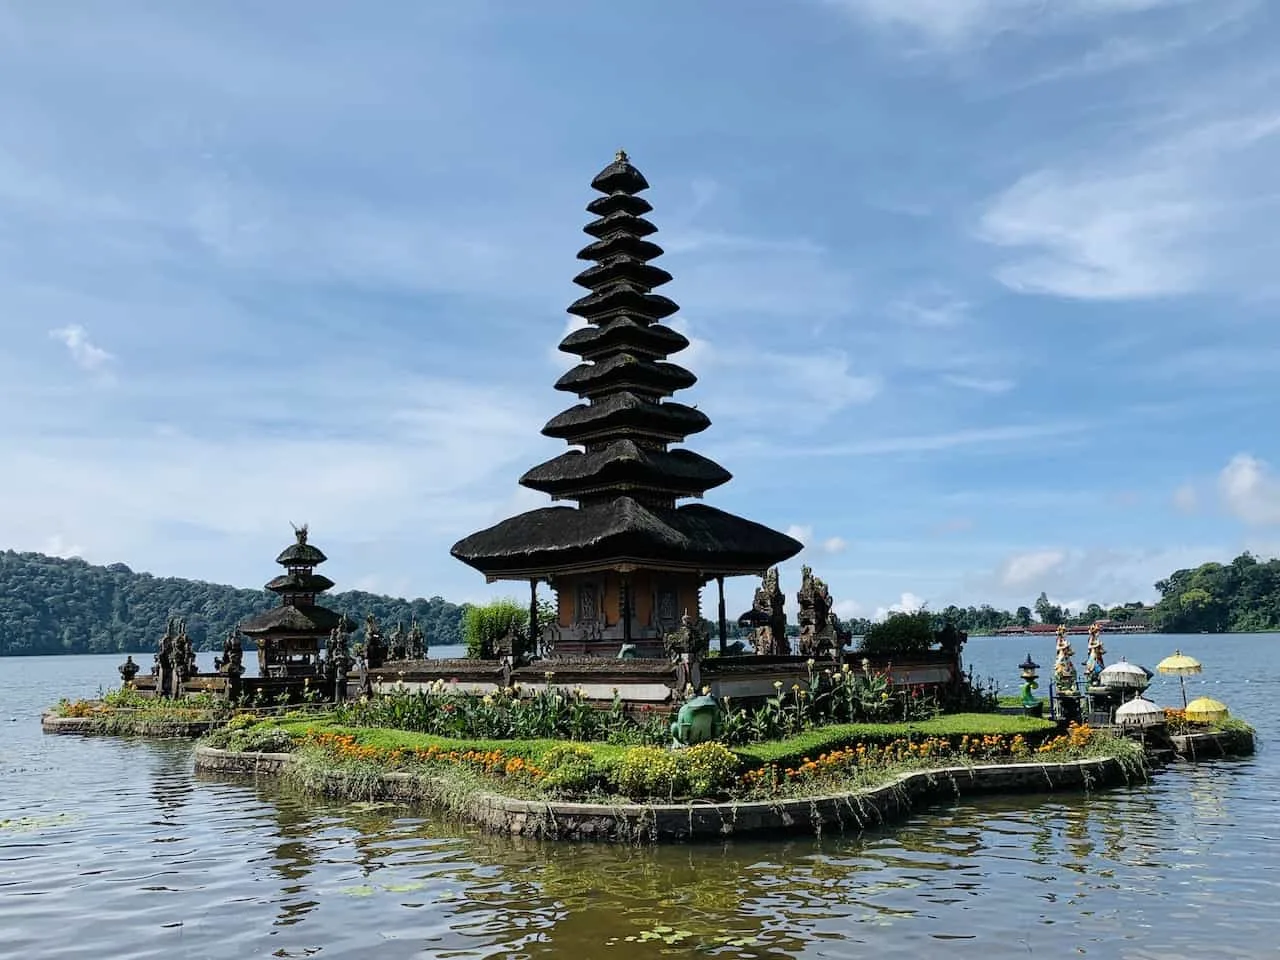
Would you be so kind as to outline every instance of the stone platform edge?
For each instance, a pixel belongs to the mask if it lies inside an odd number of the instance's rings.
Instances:
[[[855,792],[800,799],[719,803],[695,802],[676,804],[615,804],[530,801],[489,794],[474,795],[455,813],[497,834],[543,839],[640,843],[712,840],[743,836],[777,835],[867,828],[907,815],[919,804],[975,794],[1049,792],[1062,789],[1081,790],[1132,783],[1135,773],[1117,758],[1097,758],[1056,763],[1033,762],[950,767],[905,773],[878,787]],[[196,771],[211,774],[284,776],[295,762],[293,754],[233,752],[200,745],[195,750]],[[392,771],[382,776],[378,795],[366,799],[433,802],[441,797],[432,778]]]
[[[204,735],[216,727],[224,725],[225,721],[194,721],[178,724],[166,722],[162,728],[152,727],[145,723],[138,724],[135,729],[127,733],[105,731],[100,728],[93,717],[61,717],[51,714],[44,714],[41,718],[42,733],[52,734],[100,735],[166,737],[193,739]]]
[[[1256,747],[1254,734],[1241,731],[1214,731],[1207,732],[1171,735],[1175,752],[1179,758],[1191,761],[1250,756],[1255,752]]]

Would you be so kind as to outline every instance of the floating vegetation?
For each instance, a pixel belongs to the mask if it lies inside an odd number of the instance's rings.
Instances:
[[[355,897],[369,897],[381,892],[401,894],[418,891],[428,886],[425,881],[410,881],[402,883],[381,885],[366,884],[350,886],[340,888],[339,892],[345,895]]]
[[[24,816],[16,818],[0,819],[0,831],[15,833],[26,833],[70,825],[83,819],[84,815],[80,813],[58,813],[58,814],[39,816]]]

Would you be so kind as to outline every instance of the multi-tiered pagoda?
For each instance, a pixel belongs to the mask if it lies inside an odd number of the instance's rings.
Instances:
[[[551,419],[541,432],[577,447],[526,472],[520,484],[578,504],[527,511],[457,542],[451,553],[493,579],[529,580],[535,609],[537,582],[547,581],[557,593],[559,619],[549,631],[557,653],[615,654],[622,643],[634,643],[640,655],[660,655],[663,634],[678,629],[684,612],[699,618],[701,588],[713,579],[721,585],[720,616],[723,631],[723,577],[762,573],[801,551],[802,543],[762,525],[702,504],[676,505],[682,499],[697,498],[732,478],[722,466],[690,450],[672,447],[711,425],[702,411],[666,398],[696,382],[694,374],[666,359],[688,346],[687,338],[661,322],[678,311],[677,303],[652,291],[672,278],[651,262],[664,251],[648,239],[657,229],[644,217],[653,207],[639,195],[649,184],[622,151],[591,183],[602,194],[586,207],[596,217],[584,229],[594,239],[577,256],[593,263],[574,279],[590,292],[568,308],[588,324],[564,338],[559,348],[582,359],[554,385],[584,400]]]
[[[280,597],[280,605],[252,618],[240,626],[240,631],[256,640],[258,648],[259,676],[269,678],[319,676],[322,672],[320,652],[322,643],[345,617],[316,603],[316,597],[334,586],[332,579],[315,572],[315,568],[328,559],[321,550],[308,542],[308,526],[295,527],[295,541],[280,553],[275,561],[285,568],[285,573],[272,579],[264,588]]]

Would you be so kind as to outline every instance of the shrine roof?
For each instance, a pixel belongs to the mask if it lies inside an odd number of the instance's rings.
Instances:
[[[702,570],[708,574],[759,573],[798,554],[804,546],[795,539],[755,522],[703,504],[664,508],[648,506],[622,495],[606,502],[580,507],[549,507],[526,512],[458,541],[451,550],[453,556],[491,577],[520,577],[621,564]]]

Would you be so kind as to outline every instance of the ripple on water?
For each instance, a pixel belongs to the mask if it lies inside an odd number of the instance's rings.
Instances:
[[[490,837],[430,814],[384,805],[343,805],[312,801],[270,788],[192,777],[190,744],[42,737],[36,724],[40,707],[62,695],[90,694],[113,673],[115,658],[11,661],[14,683],[5,693],[32,698],[2,712],[24,718],[0,759],[0,922],[6,954],[46,958],[357,957],[552,957],[763,956],[1000,958],[1082,954],[1137,959],[1269,956],[1280,937],[1280,851],[1275,804],[1280,797],[1280,766],[1265,748],[1252,761],[1177,768],[1136,790],[1039,798],[982,798],[940,805],[894,827],[862,834],[650,850],[548,845]],[[1257,656],[1265,682],[1221,686],[1222,698],[1260,723],[1265,738],[1280,731],[1280,717],[1271,705],[1280,670]],[[1201,658],[1227,674],[1231,641]]]

